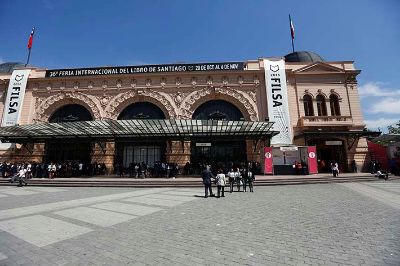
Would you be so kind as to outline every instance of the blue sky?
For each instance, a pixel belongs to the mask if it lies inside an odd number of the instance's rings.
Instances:
[[[296,50],[308,50],[317,52],[327,60],[354,60],[357,68],[363,70],[358,78],[363,112],[368,128],[375,129],[379,127],[384,130],[386,126],[400,120],[400,48],[400,0],[348,0],[322,1],[318,0],[282,1],[189,0],[107,1],[92,1],[71,0],[67,1],[45,0],[28,1],[12,0],[0,0],[0,62],[16,61],[25,62],[27,55],[27,39],[33,25],[36,29],[30,64],[50,68],[87,67],[113,65],[156,64],[180,62],[210,62],[253,59],[270,56],[283,56],[291,51],[290,34],[288,24],[288,13],[292,15],[296,33]]]

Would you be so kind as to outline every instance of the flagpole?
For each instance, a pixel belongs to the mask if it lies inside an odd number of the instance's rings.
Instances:
[[[292,49],[293,54],[295,50],[294,47],[294,39],[292,35],[291,34]],[[289,24],[290,30],[292,28],[291,21],[291,17],[289,13]]]
[[[31,53],[31,49],[31,48],[27,50],[29,50],[26,64],[25,63],[25,68],[29,63]]]
[[[33,27],[29,37],[28,44],[27,46],[29,51],[28,54],[27,61],[25,65],[25,68],[29,63],[31,53],[31,50],[33,42],[33,36],[35,31],[35,27]]]

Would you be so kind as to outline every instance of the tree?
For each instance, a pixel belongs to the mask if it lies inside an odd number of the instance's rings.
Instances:
[[[397,124],[396,122],[394,125],[392,125],[388,126],[388,133],[391,134],[400,134],[400,119]]]

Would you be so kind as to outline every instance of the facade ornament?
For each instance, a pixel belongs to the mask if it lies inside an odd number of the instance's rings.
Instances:
[[[161,87],[165,87],[166,83],[166,78],[164,77],[162,77],[160,83]]]
[[[97,104],[92,98],[85,94],[78,92],[69,92],[65,93],[61,92],[44,99],[38,101],[36,111],[36,121],[47,122],[49,118],[55,110],[64,105],[74,103],[80,104],[86,107],[92,114],[95,120],[101,119],[101,112]]]
[[[253,81],[256,86],[258,86],[260,82],[259,79],[257,75],[255,75]]]
[[[191,79],[191,83],[194,88],[197,84],[197,80],[196,77],[192,77]]]
[[[207,84],[211,86],[213,84],[213,80],[211,76],[208,76],[207,79]]]
[[[89,81],[88,86],[89,89],[92,89],[94,86],[94,82],[93,81]]]
[[[224,76],[222,79],[222,82],[224,86],[227,86],[228,84],[228,77]]]
[[[50,91],[52,87],[52,83],[50,82],[49,82],[46,87],[46,90],[49,91]],[[35,89],[35,88],[34,87],[34,89]]]
[[[180,87],[179,86],[181,85],[182,81],[180,77],[177,77],[176,80],[176,86]]]
[[[79,85],[80,85],[78,81],[74,82],[73,88],[76,90],[79,89]]]
[[[118,79],[116,83],[116,87],[119,88],[123,87],[122,86],[122,80]]]
[[[130,84],[132,88],[136,87],[137,85],[137,80],[135,79],[131,79]]]
[[[100,103],[103,108],[105,108],[110,101],[111,100],[111,96],[106,94],[107,93],[104,93],[100,100]]]
[[[66,83],[63,81],[60,86],[60,89],[63,90],[66,88]]]
[[[215,93],[224,95],[228,96],[241,104],[242,106],[247,112],[251,121],[258,121],[258,112],[256,106],[253,105],[246,96],[243,95],[243,92],[240,92],[234,89],[222,87],[220,89],[219,87],[214,89],[209,88],[205,88],[194,92],[189,95],[188,96],[181,105],[183,107],[180,111],[181,116],[187,119],[191,118],[191,117],[194,112],[193,107],[197,101],[206,96],[211,95],[211,93],[215,91]]]
[[[238,84],[241,85],[242,85],[244,81],[242,76],[239,76],[238,79]]]
[[[151,79],[146,79],[146,82],[145,83],[147,87],[150,87],[152,82]]]
[[[107,88],[108,84],[107,80],[103,80],[102,84],[102,88],[105,89]]]
[[[147,97],[150,101],[168,112],[168,115],[173,119],[176,115],[174,109],[170,101],[163,95],[159,92],[152,89],[147,88],[137,92],[134,90],[130,90],[119,94],[113,97],[112,99],[108,100],[109,104],[105,108],[105,117],[109,119],[117,119],[117,118],[122,110],[131,104],[135,102],[135,96],[140,95]]]

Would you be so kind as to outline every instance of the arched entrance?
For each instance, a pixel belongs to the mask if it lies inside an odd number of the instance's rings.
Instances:
[[[132,168],[134,164],[145,163],[150,170],[154,167],[155,163],[160,162],[165,160],[165,141],[149,140],[142,139],[138,140],[132,139],[117,140],[117,145],[116,164],[121,165],[126,169],[131,167]],[[148,102],[136,102],[124,108],[118,117],[118,120],[143,119],[166,119],[164,112],[155,104]]]
[[[47,163],[51,162],[55,162],[59,163],[69,161],[78,161],[88,165],[91,161],[91,149],[92,151],[91,143],[86,141],[82,142],[74,140],[72,141],[66,141],[61,139],[59,140],[51,140],[46,142],[45,147],[45,160]],[[70,104],[62,106],[58,109],[50,116],[49,121],[51,123],[73,122],[80,121],[88,121],[93,120],[91,113],[84,106],[77,104]]]
[[[226,169],[232,167],[237,167],[246,162],[246,144],[245,140],[223,139],[198,139],[191,142],[191,161],[195,169],[199,172],[204,164],[212,164],[215,171],[219,168]],[[237,121],[244,120],[244,117],[241,111],[236,106],[229,102],[222,100],[212,100],[204,103],[198,107],[192,115],[192,119],[197,120],[218,120]]]

